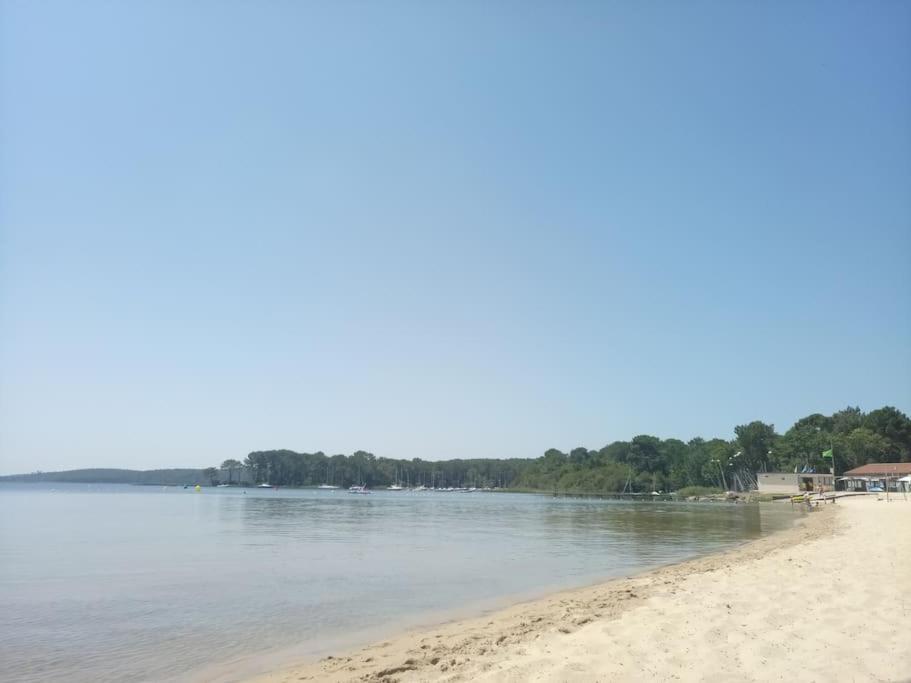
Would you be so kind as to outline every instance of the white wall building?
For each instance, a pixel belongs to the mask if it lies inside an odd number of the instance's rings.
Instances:
[[[797,494],[803,491],[815,491],[821,485],[826,491],[833,490],[834,484],[834,476],[828,473],[793,473],[774,472],[770,473],[757,473],[757,484],[759,493],[784,494]]]

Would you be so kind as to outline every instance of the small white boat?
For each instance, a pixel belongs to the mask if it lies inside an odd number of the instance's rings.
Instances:
[[[257,484],[257,488],[264,488],[268,489],[275,488],[270,484],[266,483],[262,483],[258,485]]]
[[[392,491],[401,491],[405,488],[397,484],[393,484],[389,486],[388,485],[387,490]]]
[[[326,484],[321,484],[317,486],[317,489],[324,490],[334,490],[339,489],[339,486],[337,486]]]
[[[354,494],[362,494],[364,495],[372,493],[366,488],[366,485],[354,485],[349,488],[348,492]]]

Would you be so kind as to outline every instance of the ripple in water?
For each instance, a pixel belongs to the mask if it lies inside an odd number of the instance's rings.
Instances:
[[[381,493],[355,497],[340,491],[206,489],[202,494],[177,488],[83,485],[2,484],[0,488],[0,673],[2,680],[41,681],[59,677],[80,681],[189,679],[211,665],[293,647],[294,657],[318,654],[329,648],[352,644],[379,632],[454,613],[476,612],[515,598],[627,574],[726,547],[789,524],[793,514],[787,507],[580,500],[502,493]]]

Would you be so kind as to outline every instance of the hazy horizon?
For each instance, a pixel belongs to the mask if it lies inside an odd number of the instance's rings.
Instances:
[[[597,450],[615,441],[629,441],[636,436],[645,434],[663,439],[679,439],[686,442],[698,437],[708,440],[716,438],[731,440],[734,436],[733,425],[729,434],[694,434],[686,436],[674,434],[664,434],[654,430],[618,436],[606,441],[595,443],[552,444],[541,448],[536,452],[525,455],[492,456],[464,454],[447,457],[436,457],[432,454],[411,456],[401,456],[376,453],[369,448],[360,447],[344,452],[322,448],[302,447],[294,447],[279,445],[255,448],[240,454],[225,454],[205,463],[195,462],[144,466],[140,463],[129,467],[113,462],[102,464],[89,464],[76,467],[56,468],[52,469],[39,467],[26,471],[6,472],[0,470],[0,476],[27,474],[37,471],[48,472],[77,469],[118,469],[141,470],[176,469],[202,469],[219,465],[225,460],[232,458],[242,462],[251,451],[289,450],[302,453],[314,453],[321,452],[327,456],[343,455],[348,456],[358,450],[370,452],[375,456],[396,459],[406,459],[419,458],[429,462],[451,459],[470,459],[493,458],[499,459],[516,458],[534,459],[542,456],[547,449],[556,448],[568,453],[572,448],[581,447]],[[812,411],[781,424],[774,425],[781,434],[798,419],[819,411]],[[860,406],[861,410],[868,412],[885,406],[866,407]]]
[[[349,454],[358,449],[393,458],[536,457],[548,448],[599,447],[643,433],[664,437],[733,437],[733,427],[759,418],[784,430],[800,417],[852,407],[911,409],[911,7],[900,3],[668,3],[410,4],[0,2],[0,473],[92,467],[203,467],[270,447]]]

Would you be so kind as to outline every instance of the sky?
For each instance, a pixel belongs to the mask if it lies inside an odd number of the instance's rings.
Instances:
[[[733,437],[733,426],[761,418],[783,432],[800,416],[847,407],[911,409],[911,6],[898,2],[253,2],[0,2],[0,473],[90,467],[206,466],[270,447],[344,454],[361,448],[389,458],[536,457],[549,448],[597,447],[644,432],[666,438]]]

